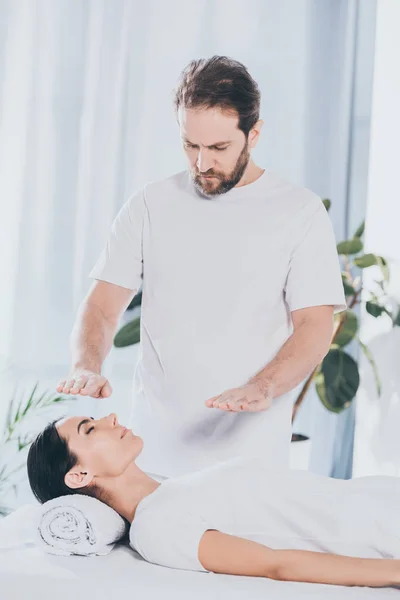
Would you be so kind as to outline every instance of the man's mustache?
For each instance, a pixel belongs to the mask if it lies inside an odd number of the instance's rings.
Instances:
[[[196,173],[196,176],[199,177],[213,177],[220,178],[219,176],[213,173],[206,172],[208,173]]]

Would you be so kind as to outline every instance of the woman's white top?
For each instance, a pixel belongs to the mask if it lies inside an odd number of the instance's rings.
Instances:
[[[343,481],[305,471],[285,469],[273,470],[267,468],[261,459],[238,457],[186,475],[165,480],[158,488],[139,503],[130,531],[130,544],[141,556],[150,562],[174,568],[205,571],[198,558],[199,543],[204,532],[213,529],[258,542],[275,549],[299,549],[333,553],[355,557],[376,558],[400,558],[400,478],[385,476],[372,476]]]

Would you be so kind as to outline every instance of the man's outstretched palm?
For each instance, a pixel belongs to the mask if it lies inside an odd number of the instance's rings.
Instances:
[[[86,369],[79,369],[72,372],[66,380],[61,380],[57,386],[57,390],[59,393],[72,394],[76,394],[98,398],[104,398],[109,397],[112,393],[112,388],[108,380],[100,374]]]
[[[271,385],[266,388],[255,382],[236,388],[230,389],[221,394],[206,401],[206,406],[234,412],[257,412],[264,411],[270,408],[273,398],[273,389]]]

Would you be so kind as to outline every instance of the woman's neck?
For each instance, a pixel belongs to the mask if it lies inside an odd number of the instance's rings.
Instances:
[[[134,519],[138,504],[146,497],[157,489],[161,484],[139,469],[135,463],[132,463],[124,473],[118,477],[97,479],[96,484],[102,491],[106,499],[106,503],[123,517],[131,524]]]

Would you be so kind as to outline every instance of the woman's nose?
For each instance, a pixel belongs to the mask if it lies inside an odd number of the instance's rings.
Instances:
[[[116,426],[118,421],[117,419],[117,415],[115,413],[111,413],[109,416],[109,417],[111,421],[112,426],[114,427]]]

